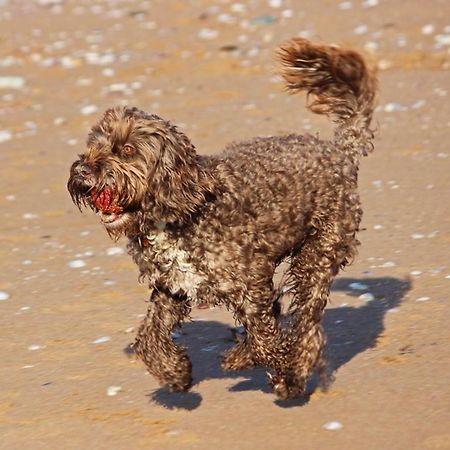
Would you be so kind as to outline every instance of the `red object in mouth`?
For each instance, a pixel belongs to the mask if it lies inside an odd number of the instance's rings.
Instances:
[[[99,193],[95,187],[91,191],[91,196],[94,207],[99,210],[105,214],[117,214],[121,213],[123,209],[116,203],[111,188],[108,187],[104,189]]]

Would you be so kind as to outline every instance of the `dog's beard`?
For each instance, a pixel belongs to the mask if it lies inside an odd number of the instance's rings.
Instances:
[[[127,205],[122,198],[128,198],[129,194],[122,193],[114,182],[104,183],[95,183],[89,178],[86,179],[78,176],[71,176],[68,183],[68,189],[73,201],[81,211],[85,206],[96,212],[110,237],[116,240],[125,233],[133,228],[133,218],[136,214],[138,208]]]

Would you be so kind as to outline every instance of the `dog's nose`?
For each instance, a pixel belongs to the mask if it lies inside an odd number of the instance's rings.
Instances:
[[[75,175],[79,175],[84,177],[88,176],[92,174],[92,169],[87,164],[81,163],[79,163],[73,166],[73,174]]]

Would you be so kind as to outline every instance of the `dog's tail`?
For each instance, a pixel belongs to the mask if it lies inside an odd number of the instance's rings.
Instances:
[[[293,38],[281,47],[278,53],[283,66],[281,74],[285,81],[288,90],[294,92],[306,91],[308,96],[312,98],[307,107],[313,112],[330,116],[336,124],[334,139],[336,143],[336,147],[344,150],[351,156],[367,155],[373,148],[373,133],[369,128],[373,113],[377,86],[377,81],[374,71],[368,69],[361,55],[353,51],[331,46],[313,44],[303,38]]]

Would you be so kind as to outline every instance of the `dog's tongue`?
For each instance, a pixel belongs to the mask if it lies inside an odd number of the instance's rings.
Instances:
[[[122,208],[116,203],[111,189],[107,187],[100,192],[98,192],[96,188],[92,188],[91,195],[92,201],[95,208],[101,211],[105,214],[117,214],[122,212]]]

